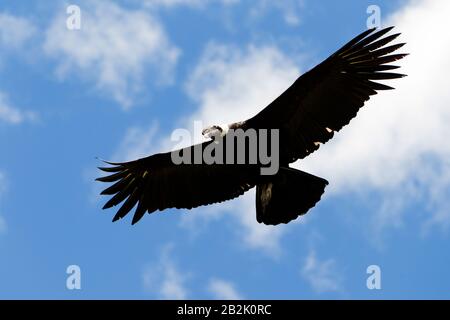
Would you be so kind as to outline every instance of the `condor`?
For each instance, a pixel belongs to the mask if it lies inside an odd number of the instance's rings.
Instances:
[[[204,149],[217,140],[226,141],[229,130],[277,130],[279,137],[278,155],[280,166],[275,175],[261,175],[262,163],[200,163],[196,162],[176,164],[172,161],[171,152],[156,154],[130,162],[116,163],[107,162],[110,166],[98,168],[109,174],[96,180],[114,184],[103,191],[103,195],[112,196],[105,205],[104,210],[121,204],[113,221],[123,218],[136,206],[131,224],[138,222],[145,214],[170,208],[184,208],[188,209],[234,199],[256,186],[256,218],[258,222],[270,225],[287,223],[308,212],[320,199],[328,183],[325,179],[288,167],[291,163],[306,157],[332,138],[334,134],[350,122],[365,103],[379,91],[394,89],[376,81],[400,78],[405,76],[391,71],[400,67],[389,64],[403,58],[407,54],[392,54],[405,44],[390,44],[399,34],[385,36],[393,27],[378,30],[370,29],[360,34],[318,65],[298,78],[289,88],[265,108],[253,117],[244,121],[223,126],[211,126],[202,132],[210,140],[178,151],[182,154],[194,154],[195,149]]]

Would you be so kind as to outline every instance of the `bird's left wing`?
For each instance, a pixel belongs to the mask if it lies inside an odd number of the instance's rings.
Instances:
[[[247,128],[280,128],[283,134],[285,150],[280,150],[287,160],[291,162],[304,157],[318,149],[319,145],[326,142],[333,137],[334,132],[338,131],[355,117],[358,111],[371,96],[377,94],[377,90],[387,90],[392,88],[376,81],[399,78],[405,76],[391,71],[399,67],[388,64],[403,58],[406,54],[390,54],[405,45],[403,43],[386,46],[400,34],[396,34],[381,38],[393,28],[391,27],[375,32],[375,28],[368,30],[356,37],[324,61],[298,78],[289,88],[263,110],[254,117],[246,121]]]
[[[132,221],[133,225],[140,220],[146,212],[150,213],[168,208],[185,208],[189,209],[200,206],[224,201],[236,198],[255,186],[255,180],[259,173],[257,166],[209,164],[174,164],[170,152],[154,155],[134,161],[121,163],[107,163],[112,166],[98,168],[110,174],[96,180],[114,184],[103,191],[102,195],[112,196],[105,205],[105,209],[122,204],[116,214],[113,221],[121,219],[137,205]],[[182,149],[182,152],[189,152],[193,156],[196,146],[202,150],[214,141],[207,141],[202,144]]]

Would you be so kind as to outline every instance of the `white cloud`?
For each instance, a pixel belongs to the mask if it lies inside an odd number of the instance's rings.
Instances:
[[[333,292],[341,291],[341,277],[338,272],[337,267],[336,261],[332,259],[321,261],[317,258],[315,250],[311,250],[308,255],[301,269],[301,275],[303,279],[309,283],[312,288],[316,293]]]
[[[183,6],[198,8],[202,8],[210,4],[217,4],[230,5],[238,3],[241,0],[145,0],[145,4],[150,7],[159,7],[172,8],[176,7]]]
[[[120,144],[115,154],[112,158],[115,161],[127,161],[145,157],[156,152],[161,150],[157,150],[157,143],[155,146],[155,136],[158,130],[158,125],[152,125],[147,128],[143,129],[139,127],[133,127],[129,128],[124,138]]]
[[[0,56],[7,50],[17,50],[22,49],[25,44],[36,34],[36,28],[31,22],[24,18],[14,16],[0,11]],[[37,117],[35,113],[27,111],[22,111],[12,106],[6,94],[0,91],[0,122],[5,122],[11,124],[19,124],[26,121],[34,121]],[[0,66],[5,62],[0,60]]]
[[[35,26],[25,18],[17,17],[11,15],[7,13],[0,13],[0,47],[12,48],[15,49],[19,48],[23,45],[35,34],[36,30]]]
[[[199,6],[203,6],[207,2],[204,0],[146,0],[145,3],[150,6],[154,6],[173,7],[182,5],[185,6],[191,6],[195,7]]]
[[[131,107],[136,94],[142,91],[144,78],[150,73],[158,84],[166,84],[171,82],[173,77],[173,69],[181,52],[169,40],[163,27],[156,17],[147,12],[127,10],[111,2],[103,1],[88,2],[84,1],[81,7],[81,30],[67,30],[66,25],[66,16],[58,15],[46,32],[46,37],[44,49],[48,55],[56,58],[60,62],[56,73],[62,78],[66,78],[75,74],[94,83],[97,89],[111,96],[125,108]]]
[[[446,14],[450,8],[450,2],[442,0],[428,0],[426,1],[412,1],[390,18],[388,24],[397,25],[397,31],[404,32],[400,40],[408,42],[404,50],[412,54],[398,63],[402,66],[401,72],[408,74],[407,78],[391,82],[397,89],[391,92],[384,92],[372,99],[361,111],[356,119],[330,142],[306,160],[301,162],[302,168],[327,178],[331,182],[326,194],[379,194],[381,201],[379,209],[372,222],[376,229],[382,230],[389,226],[401,226],[404,222],[404,214],[415,210],[407,206],[412,203],[425,203],[430,216],[425,227],[440,226],[450,226],[450,142],[447,138],[450,134],[450,92],[446,75],[446,71],[450,70],[450,39],[447,35]]]
[[[188,291],[185,285],[187,277],[186,273],[181,273],[177,268],[170,255],[172,250],[173,246],[169,245],[164,247],[160,258],[157,264],[151,266],[144,271],[143,278],[145,289],[155,295],[162,299],[179,300],[187,299],[188,295]]]
[[[240,300],[244,299],[242,297],[237,291],[232,283],[224,280],[215,278],[216,279],[211,279],[208,286],[209,290],[214,296],[215,299],[224,300]]]
[[[145,290],[154,296],[160,299],[179,300],[184,300],[190,298],[191,293],[187,287],[187,282],[193,275],[191,272],[181,271],[172,258],[172,253],[174,248],[174,244],[168,244],[163,247],[158,261],[154,263],[145,269],[142,276]],[[237,290],[232,282],[217,278],[211,278],[208,283],[206,288],[209,293],[213,295],[214,299],[233,300],[243,299],[241,295]]]
[[[285,90],[296,78],[300,72],[295,63],[275,47],[269,46],[263,47],[249,46],[244,51],[237,47],[221,45],[212,43],[207,46],[204,54],[188,82],[187,89],[192,99],[200,105],[199,110],[190,117],[189,122],[200,120],[207,124],[229,123],[242,120],[253,116]]]
[[[6,122],[10,124],[18,124],[22,123],[26,121],[34,121],[37,119],[37,115],[33,112],[27,111],[22,111],[12,106],[9,102],[6,95],[0,91],[0,122],[2,121]]]
[[[304,6],[304,0],[285,0],[281,1],[261,0],[255,0],[250,3],[250,8],[247,13],[250,18],[259,20],[269,13],[271,13],[275,10],[281,14],[286,24],[293,26],[299,25],[301,21],[301,11]],[[145,0],[145,5],[150,8],[165,8],[170,9],[182,7],[188,7],[198,9],[203,9],[208,6],[216,4],[230,7],[240,4],[244,4],[246,1],[236,0]]]
[[[237,199],[223,203],[194,209],[188,214],[181,217],[181,226],[189,230],[196,236],[201,232],[202,228],[214,221],[232,218],[239,227],[234,229],[238,238],[237,242],[244,245],[248,248],[256,250],[260,250],[274,258],[278,258],[281,253],[280,241],[291,225],[269,226],[257,223],[255,209],[255,190],[253,189]]]
[[[304,6],[304,0],[288,0],[280,1],[264,0],[256,1],[250,13],[254,18],[260,18],[273,10],[277,10],[281,13],[286,24],[293,26],[299,25],[301,21],[301,11]]]
[[[231,208],[227,212],[233,216],[240,224],[241,229],[238,229],[238,234],[242,239],[244,244],[253,249],[258,249],[275,257],[279,256],[281,252],[280,242],[282,237],[286,232],[289,227],[287,225],[269,226],[256,222],[255,193],[255,189],[252,189],[243,196],[231,203]]]

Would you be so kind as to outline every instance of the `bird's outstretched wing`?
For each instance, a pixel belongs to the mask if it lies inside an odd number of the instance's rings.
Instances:
[[[100,194],[112,196],[110,200],[105,204],[104,209],[122,204],[112,221],[115,221],[124,217],[137,205],[132,221],[133,225],[140,220],[146,212],[151,213],[157,210],[163,210],[167,208],[185,208],[189,209],[200,206],[224,201],[236,198],[255,186],[254,181],[259,174],[259,170],[256,166],[209,164],[182,164],[176,165],[172,160],[170,152],[154,155],[134,161],[122,163],[116,163],[106,162],[111,166],[98,169],[110,174],[97,180],[98,182],[115,183]],[[195,145],[181,150],[190,153],[193,158]],[[199,145],[203,149],[214,141],[208,141]]]
[[[375,81],[400,78],[405,75],[391,72],[399,67],[388,64],[403,58],[407,54],[390,54],[405,45],[403,43],[386,46],[400,34],[395,34],[382,38],[394,27],[389,27],[376,32],[372,29],[366,31],[356,37],[324,61],[300,77],[283,93],[269,105],[254,117],[246,121],[247,128],[280,128],[285,148],[281,151],[287,161],[291,162],[303,158],[318,149],[320,143],[324,143],[331,139],[334,133],[349,123],[366,101],[379,90],[388,90],[393,88]]]

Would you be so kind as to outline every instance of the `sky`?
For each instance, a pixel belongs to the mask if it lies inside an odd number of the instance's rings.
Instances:
[[[450,5],[447,0],[362,0],[337,1],[285,0],[179,0],[21,1],[3,0],[0,4],[0,260],[0,298],[9,299],[450,299],[450,236],[450,93],[446,76],[450,69],[450,40],[446,23]],[[321,201],[308,214],[287,225],[271,227],[256,223],[253,190],[236,200],[193,210],[168,210],[146,216],[133,227],[130,216],[112,224],[113,210],[101,211],[105,199],[98,195],[103,186],[93,180],[100,175],[98,158],[121,161],[169,150],[171,133],[178,128],[192,128],[194,121],[201,121],[204,126],[242,120],[255,114],[287,88],[298,76],[320,62],[379,18],[382,26],[395,25],[409,55],[399,63],[408,77],[390,82],[397,89],[372,98],[354,120],[321,149],[293,166],[325,178],[330,182]],[[79,8],[81,25],[74,22]],[[376,288],[367,284],[376,276]]]

